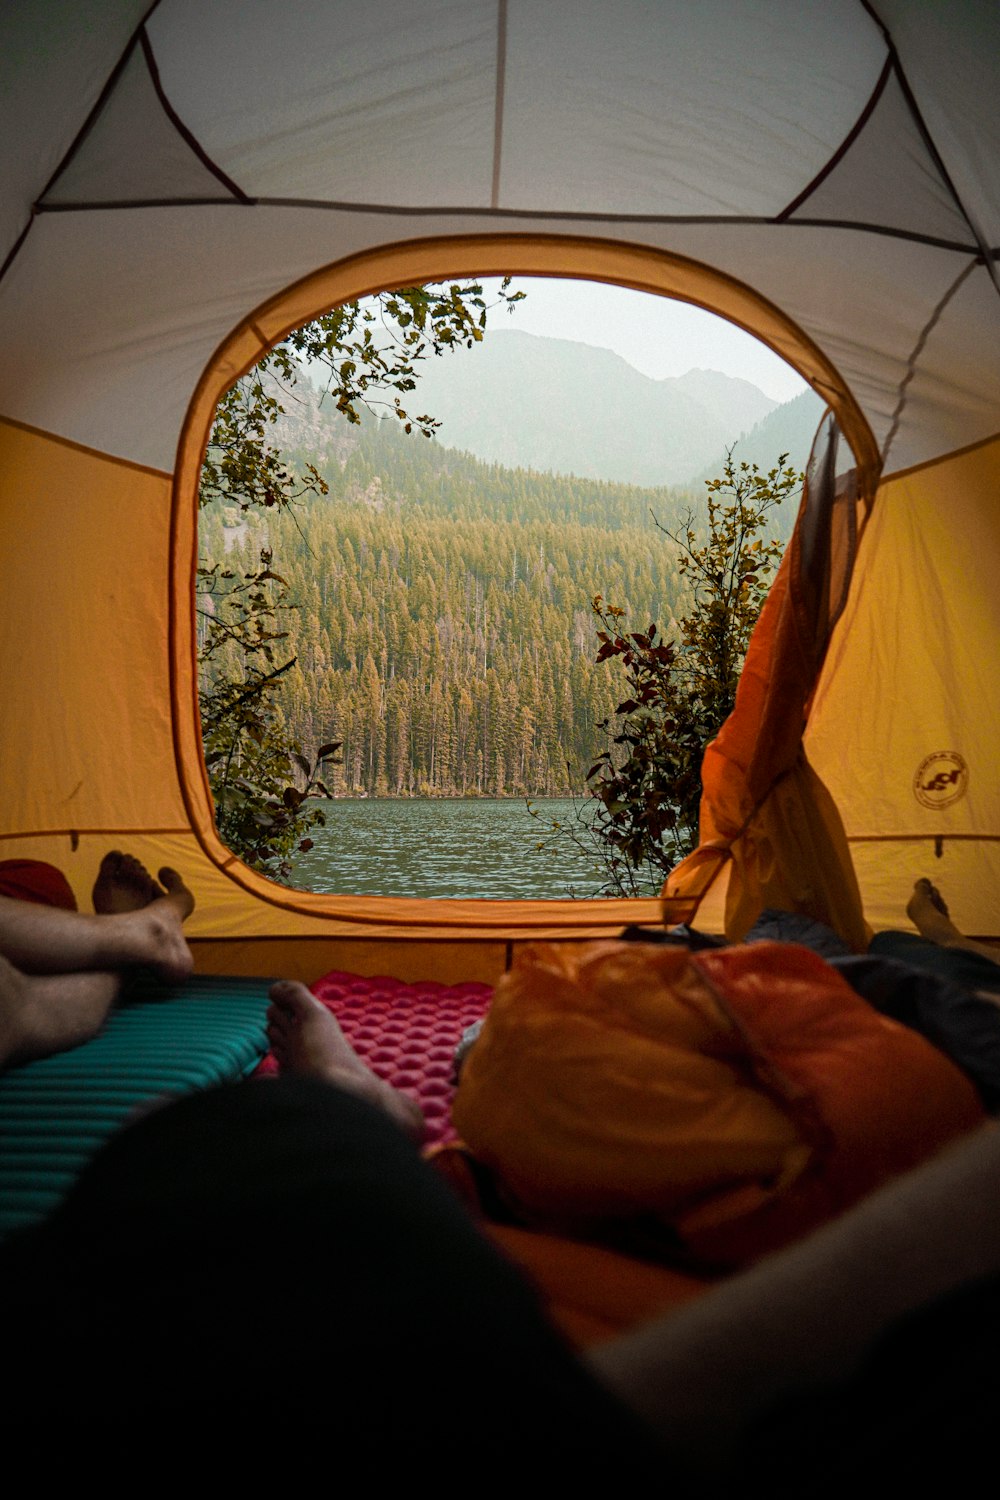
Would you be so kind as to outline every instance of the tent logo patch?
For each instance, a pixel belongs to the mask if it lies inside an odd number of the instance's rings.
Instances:
[[[913,787],[916,798],[923,805],[932,809],[941,809],[959,800],[966,792],[968,781],[968,768],[962,756],[953,751],[939,751],[928,756],[920,763],[914,778]]]

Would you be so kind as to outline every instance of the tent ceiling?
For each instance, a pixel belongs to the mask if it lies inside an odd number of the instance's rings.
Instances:
[[[578,0],[572,5],[511,4],[505,8],[501,154],[495,203],[506,209],[670,214],[774,214],[821,168],[867,102],[884,61],[885,47],[870,20],[854,28],[856,0],[834,0],[821,8],[785,7],[781,33],[765,22],[769,5],[704,0],[696,7]],[[342,8],[332,32],[325,0],[307,0],[288,10],[258,7],[254,57],[219,74],[216,61],[233,45],[230,6],[181,6],[201,41],[194,55],[171,4],[155,11],[148,28],[166,93],[213,158],[250,194],[418,206],[433,203],[490,207],[497,103],[498,9],[495,0],[416,6],[406,1]],[[822,79],[803,77],[800,62],[817,53],[824,58]]]
[[[830,358],[855,392],[892,468],[920,462],[996,431],[1000,305],[991,253],[1000,237],[1000,155],[994,99],[1000,44],[1000,6],[980,0],[917,8],[903,0],[828,0],[820,7],[789,0],[718,0],[531,5],[525,0],[386,0],[378,6],[303,0],[281,7],[244,0],[160,0],[141,26],[148,5],[50,2],[7,7],[0,22],[0,131],[9,144],[0,212],[0,324],[8,357],[0,374],[0,410],[12,417],[136,461],[169,470],[190,392],[219,341],[259,303],[313,268],[397,239],[518,229],[609,237],[695,257],[720,267],[781,307]]]
[[[182,132],[165,108],[155,83],[146,49],[136,47],[129,56],[115,86],[78,150],[70,156],[41,201],[48,207],[77,203],[118,204],[129,201],[214,200],[229,193],[225,185],[220,193],[220,178],[199,156],[191,140]]]

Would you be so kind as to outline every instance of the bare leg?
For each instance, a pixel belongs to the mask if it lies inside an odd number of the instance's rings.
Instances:
[[[26,974],[65,974],[92,971],[104,972],[140,966],[150,968],[168,982],[186,979],[194,965],[181,925],[193,909],[194,900],[178,873],[168,868],[161,869],[159,886],[138,862],[117,854],[105,857],[94,898],[108,901],[108,909],[93,916],[0,897],[0,953]],[[124,881],[113,874],[109,862],[123,861],[129,877]],[[145,877],[144,894],[136,872]],[[122,867],[114,863],[114,870],[120,874]]]
[[[1000,1273],[1000,1129],[991,1124],[924,1166],[898,1180],[799,1245],[769,1259],[665,1319],[594,1350],[588,1357],[593,1371],[654,1429],[673,1451],[708,1476],[723,1469],[733,1446],[761,1415],[781,1399],[849,1377],[880,1336],[899,1318],[976,1279]]]
[[[940,893],[930,880],[922,878],[915,883],[913,894],[907,906],[907,914],[923,937],[941,946],[962,949],[975,953],[995,963],[1000,962],[996,950],[965,937],[951,920],[947,907]]]
[[[0,955],[0,1069],[63,1051],[81,1044],[96,1035],[120,992],[121,980],[117,973],[97,971],[55,976],[31,976],[20,973]]]
[[[293,981],[278,981],[270,990],[271,1005],[268,1014],[268,1036],[282,1072],[321,1079],[367,1099],[388,1114],[413,1140],[422,1140],[424,1131],[423,1115],[416,1101],[394,1089],[367,1067],[350,1046],[333,1014],[300,983]]]

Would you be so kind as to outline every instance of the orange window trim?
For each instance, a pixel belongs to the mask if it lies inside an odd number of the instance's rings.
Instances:
[[[873,488],[879,465],[878,447],[869,425],[840,373],[805,333],[777,307],[743,283],[700,262],[640,245],[594,237],[518,234],[425,238],[386,244],[326,266],[296,282],[255,309],[220,344],[194,390],[179,437],[172,496],[170,548],[170,684],[174,750],[180,787],[194,834],[213,865],[247,892],[270,904],[305,915],[345,919],[374,927],[404,923],[414,928],[498,928],[512,924],[527,930],[564,926],[583,929],[606,925],[611,915],[606,902],[515,902],[415,901],[411,899],[313,895],[284,889],[251,871],[222,844],[215,829],[199,719],[197,654],[193,615],[198,539],[197,484],[218,402],[227,389],[291,331],[336,305],[388,289],[470,276],[547,276],[602,281],[687,302],[724,317],[768,346],[802,375],[830,405],[857,461],[862,494]],[[615,913],[628,920],[621,902],[615,902]],[[655,909],[656,902],[635,902],[636,907]]]

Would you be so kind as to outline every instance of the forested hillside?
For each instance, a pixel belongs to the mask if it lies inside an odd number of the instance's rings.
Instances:
[[[612,711],[621,692],[608,665],[594,665],[596,647],[590,602],[595,593],[627,609],[637,628],[670,623],[686,610],[672,544],[654,527],[650,510],[671,527],[703,502],[696,491],[650,490],[487,465],[375,420],[353,429],[306,399],[278,432],[285,453],[318,464],[330,494],[299,505],[293,515],[240,519],[236,508],[210,507],[201,517],[202,558],[252,569],[265,547],[297,607],[281,615],[287,638],[274,644],[274,666],[297,659],[282,678],[282,709],[289,729],[308,753],[329,739],[343,740],[343,764],[329,778],[336,793],[381,795],[557,795],[579,786],[602,741],[595,726]]]

